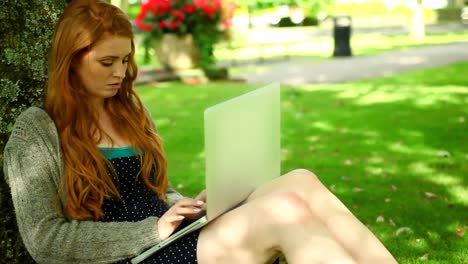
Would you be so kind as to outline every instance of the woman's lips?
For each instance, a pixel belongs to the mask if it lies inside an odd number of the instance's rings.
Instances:
[[[116,83],[108,85],[115,89],[120,89],[121,87],[121,83]]]

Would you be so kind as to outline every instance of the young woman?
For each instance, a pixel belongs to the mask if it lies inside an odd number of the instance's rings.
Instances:
[[[163,146],[149,115],[132,86],[137,73],[134,57],[135,50],[131,25],[126,15],[117,8],[104,2],[79,0],[71,2],[58,22],[53,39],[44,109],[31,107],[18,118],[4,153],[6,179],[10,186],[20,232],[27,249],[38,263],[123,263],[166,238],[189,220],[203,216],[204,192],[195,199],[183,197],[169,187]],[[323,186],[317,176],[306,170],[298,168],[256,189],[241,206],[219,217],[201,230],[188,235],[147,259],[145,263],[270,263],[282,252],[290,264],[330,263],[397,263],[393,257],[373,234],[331,193]]]

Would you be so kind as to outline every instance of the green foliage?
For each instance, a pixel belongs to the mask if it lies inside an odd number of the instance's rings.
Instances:
[[[448,8],[440,9],[436,10],[437,18],[438,21],[440,22],[455,21],[457,22],[461,20],[460,16],[462,12],[462,9],[457,7],[450,7],[452,8]]]
[[[227,32],[227,27],[226,19],[230,18],[230,14],[225,13],[220,0],[205,1],[179,0],[169,2],[162,0],[152,0],[141,4],[140,12],[135,20],[137,28],[141,30],[143,35],[143,44],[147,49],[151,47],[161,39],[163,35],[168,33],[180,35],[192,34],[195,44],[199,50],[200,66],[203,69],[214,65],[213,47]],[[148,50],[144,56],[148,61]]]
[[[66,0],[7,0],[2,2],[2,7],[0,11],[0,19],[2,23],[0,30],[0,136],[0,148],[2,153],[15,119],[24,110],[32,105],[41,105],[43,89],[46,81],[48,57],[48,51],[55,24],[66,4]],[[0,216],[0,247],[1,263],[33,263],[31,258],[25,250],[18,233],[8,186],[4,180],[3,173],[3,156],[0,156]]]

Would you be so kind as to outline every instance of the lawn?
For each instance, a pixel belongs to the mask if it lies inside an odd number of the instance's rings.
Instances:
[[[340,85],[310,85],[298,87],[282,86],[282,172],[301,167],[314,171],[322,180],[383,242],[401,263],[468,263],[468,243],[467,238],[468,210],[468,80],[465,76],[468,71],[468,62],[447,67],[402,74],[394,77],[364,81]],[[163,83],[152,86],[142,86],[137,90],[152,113],[165,144],[169,165],[170,178],[174,187],[185,195],[192,196],[203,189],[204,162],[203,147],[202,115],[205,108],[254,88],[251,84],[215,82],[210,84],[190,86],[178,83]]]

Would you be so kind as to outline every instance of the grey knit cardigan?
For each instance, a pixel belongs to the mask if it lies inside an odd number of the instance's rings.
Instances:
[[[62,181],[64,161],[61,152],[58,133],[55,124],[45,111],[36,107],[31,107],[21,114],[17,120],[4,152],[4,169],[6,180],[9,184],[20,234],[27,249],[37,263],[110,263],[137,255],[147,248],[160,242],[157,227],[158,217],[151,217],[139,222],[114,222],[80,221],[68,219],[64,216],[62,210],[65,199],[60,187]],[[167,195],[170,206],[183,197],[180,194],[169,188]]]

